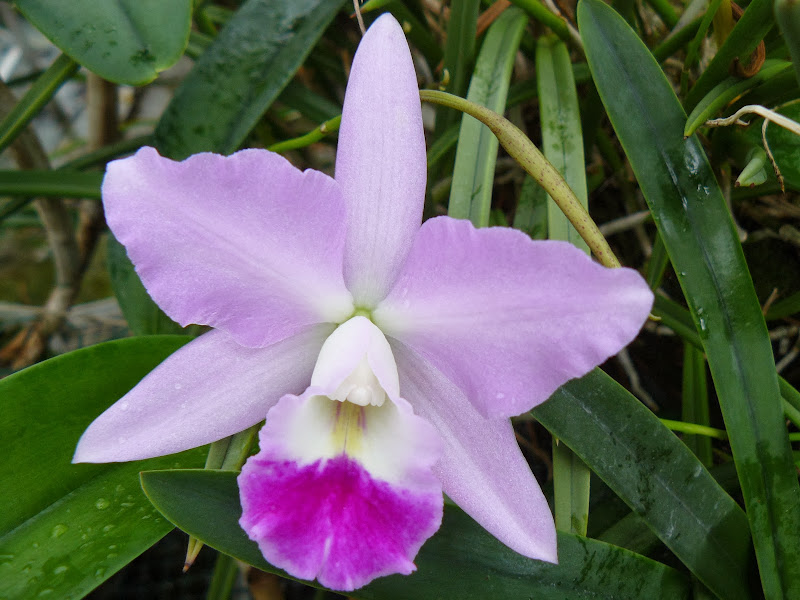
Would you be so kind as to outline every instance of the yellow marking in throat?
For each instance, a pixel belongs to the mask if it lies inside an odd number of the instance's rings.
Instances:
[[[348,455],[353,455],[358,454],[361,448],[362,437],[362,433],[365,423],[364,407],[355,404],[347,401],[342,401],[337,407],[334,427],[332,433],[335,446]]]

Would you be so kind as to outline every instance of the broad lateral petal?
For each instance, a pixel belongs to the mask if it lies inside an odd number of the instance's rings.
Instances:
[[[606,269],[566,242],[534,242],[521,232],[506,228],[475,229],[469,222],[439,216],[424,223],[394,288],[373,314],[376,323],[388,336],[396,338],[420,353],[463,390],[485,415],[499,417],[519,414],[546,400],[557,388],[570,379],[582,376],[633,341],[649,314],[654,297],[642,277],[632,269]]]
[[[383,298],[389,290],[408,251],[421,221],[427,174],[425,144],[418,87],[412,59],[402,28],[391,15],[385,14],[375,21],[362,40],[355,55],[346,91],[336,160],[335,177],[341,188],[347,207],[347,234],[344,265],[345,279],[357,305],[370,308]]]
[[[301,397],[285,396],[270,412],[260,435],[260,452],[247,461],[238,480],[243,510],[240,525],[258,545],[267,560],[298,578],[317,580],[331,589],[349,591],[362,586],[377,577],[397,573],[408,574],[415,570],[413,560],[423,542],[440,527],[442,512],[441,486],[430,469],[440,452],[438,436],[428,424],[408,411],[407,405],[358,406],[316,395],[310,390]]]
[[[109,163],[102,190],[107,220],[115,236],[125,247],[150,295],[168,315],[184,326],[194,322],[229,331],[240,344],[260,348],[290,336],[315,323],[342,320],[352,311],[351,297],[341,276],[345,228],[345,209],[337,183],[316,170],[301,172],[279,155],[263,150],[245,150],[227,157],[208,153],[195,155],[179,163],[160,157],[153,148],[143,148],[132,157]]]
[[[399,368],[401,387],[417,413],[437,429],[444,443],[444,453],[434,470],[442,483],[443,491],[476,521],[499,540],[517,552],[531,558],[557,563],[555,524],[548,504],[518,447],[510,421],[506,418],[484,418],[467,399],[461,390],[425,360],[401,343],[393,341],[392,345]]]
[[[97,418],[81,436],[72,462],[120,462],[166,455],[209,443],[241,431],[263,420],[271,407],[287,392],[299,392],[308,384],[316,356],[324,340],[334,327],[328,325],[317,325],[293,337],[265,348],[252,349],[239,345],[225,332],[214,330],[189,343],[165,360],[126,395]]]

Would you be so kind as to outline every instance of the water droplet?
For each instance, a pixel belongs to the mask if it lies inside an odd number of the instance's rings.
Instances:
[[[700,337],[704,339],[708,337],[709,333],[707,324],[705,318],[700,317],[698,320],[699,330]]]
[[[38,593],[38,597],[45,597],[51,595],[54,591],[53,589],[49,588],[44,588]]]
[[[174,389],[177,390],[181,390],[182,388],[182,384],[180,383],[175,383],[174,385]]]
[[[110,504],[109,501],[103,498],[99,498],[95,503],[95,507],[100,510],[103,510],[109,507]]]
[[[8,563],[14,560],[15,556],[11,554],[0,554],[0,564],[3,564]]]
[[[123,502],[119,504],[121,505],[119,506],[124,507],[126,508],[134,506],[134,503],[128,502]]]
[[[55,567],[53,571],[55,575],[61,574],[67,571],[69,567],[66,565],[60,565],[56,567]]]
[[[500,392],[499,391],[496,395],[496,399],[501,400],[505,398],[505,394]]]
[[[101,579],[105,576],[106,570],[105,568],[99,568],[95,571],[94,575],[96,578]]]
[[[118,553],[116,553],[112,552],[108,554],[106,558],[109,560],[111,560],[117,557],[118,555]]]
[[[120,411],[127,411],[129,407],[129,403],[127,401],[123,401],[118,404],[118,407]]]
[[[34,549],[38,549],[39,548],[39,544],[35,542],[32,544],[32,548]]]
[[[61,536],[68,531],[68,527],[63,524],[56,524],[51,531],[51,538],[57,538]]]
[[[121,493],[123,492],[125,488],[121,485],[117,485],[115,489],[116,494],[117,493]]]

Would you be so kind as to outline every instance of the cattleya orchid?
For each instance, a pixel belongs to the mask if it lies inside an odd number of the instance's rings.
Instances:
[[[168,315],[183,325],[197,322],[214,328],[172,355],[90,425],[77,446],[75,462],[129,461],[177,452],[224,438],[264,420],[258,453],[248,459],[238,479],[243,511],[240,523],[268,561],[292,574],[338,590],[353,590],[384,574],[413,572],[416,552],[441,524],[444,492],[498,539],[526,557],[557,562],[555,526],[548,505],[516,443],[509,417],[533,408],[567,380],[583,375],[632,341],[651,309],[652,294],[635,270],[603,268],[568,243],[532,241],[521,232],[505,228],[476,229],[468,222],[440,216],[420,225],[426,184],[426,152],[415,72],[402,29],[388,14],[375,21],[355,54],[345,99],[334,178],[313,170],[301,172],[278,154],[250,148],[228,157],[201,153],[178,163],[161,157],[151,147],[109,165],[102,188],[108,225],[125,247],[149,293]]]

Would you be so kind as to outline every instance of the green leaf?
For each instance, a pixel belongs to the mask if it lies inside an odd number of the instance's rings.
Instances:
[[[38,196],[45,197],[76,198],[100,199],[101,194],[100,188],[104,174],[97,172],[83,172],[63,170],[1,170],[0,175],[0,195]]]
[[[378,579],[364,588],[348,593],[349,597],[361,599],[400,600],[405,599],[428,600],[451,598],[483,600],[487,598],[552,600],[583,599],[663,599],[676,600],[690,597],[685,577],[671,568],[619,548],[578,536],[559,534],[559,566],[525,558],[502,545],[456,507],[446,504],[442,528],[423,547],[415,561],[418,571],[410,576],[393,576]],[[182,529],[210,546],[263,570],[286,576],[284,572],[266,563],[257,547],[237,524],[241,512],[235,472],[185,470],[142,472],[142,485],[151,501],[165,516]]]
[[[787,70],[792,66],[790,62],[779,60],[770,60],[765,62],[761,70],[754,76],[743,80],[736,77],[728,77],[712,89],[694,108],[688,118],[684,130],[684,136],[689,137],[708,120],[713,118],[733,100],[745,94],[750,90]]]
[[[62,54],[40,75],[20,100],[0,123],[0,151],[6,148],[54,95],[63,83],[73,75],[78,70],[78,64],[66,55]]]
[[[209,49],[203,53],[170,102],[156,129],[157,147],[162,154],[178,160],[198,152],[207,151],[229,154],[237,150],[255,124],[292,77],[343,4],[345,0],[295,0],[291,2],[275,2],[268,0],[246,0],[220,32]]]
[[[770,598],[787,598],[800,596],[800,536],[800,490],[787,436],[772,351],[765,323],[732,220],[700,142],[694,137],[684,140],[682,133],[686,117],[667,79],[645,46],[621,18],[598,0],[582,0],[578,13],[589,64],[602,99],[660,231],[688,303],[708,359],[740,479],[765,594]],[[737,591],[728,589],[740,574],[732,571],[727,576],[706,577],[703,582],[726,598]],[[761,1],[755,0],[748,12]]]
[[[467,89],[469,79],[475,57],[477,20],[480,8],[480,0],[462,0],[452,5],[448,22],[443,61],[443,72],[447,80],[446,89],[453,94],[462,96]],[[457,115],[441,107],[437,110],[436,123],[436,131],[437,137],[441,135],[455,123]]]
[[[686,97],[685,105],[688,110],[694,108],[707,93],[715,86],[728,76],[730,66],[734,59],[739,57],[743,64],[747,63],[749,56],[768,32],[773,25],[772,12],[772,0],[753,0],[748,6],[744,13]]]
[[[775,0],[774,7],[776,21],[789,49],[798,82],[800,82],[800,3],[796,0]]]
[[[547,402],[532,410],[533,416],[579,456],[634,512],[645,520],[653,531],[699,579],[725,599],[748,598],[747,573],[750,553],[750,539],[745,515],[735,502],[718,484],[687,447],[633,396],[598,368],[584,377],[564,384]]]
[[[14,442],[5,444],[0,480],[4,500],[0,520],[0,595],[9,600],[27,600],[41,596],[62,599],[81,598],[172,529],[151,507],[138,482],[139,470],[202,465],[203,450],[146,461],[102,465],[70,464],[77,441],[90,422],[140,380],[149,371],[187,340],[179,336],[126,339],[102,344],[53,358],[0,380],[0,396],[3,400],[3,417],[0,421],[0,439]]]
[[[705,357],[702,351],[685,341],[684,349],[682,400],[682,419],[687,422],[706,426],[710,426],[709,405],[707,389]],[[711,440],[707,436],[691,435],[685,435],[683,440],[686,444],[706,467],[710,467],[713,463]]]
[[[554,36],[540,38],[536,50],[536,70],[542,134],[542,151],[545,157],[561,174],[584,208],[588,209],[583,142],[577,92],[568,50],[565,44]],[[589,514],[590,484],[590,470],[571,450],[555,438],[553,442],[554,509],[556,526],[560,530],[586,536]],[[585,252],[589,252],[588,246],[552,198],[548,196],[547,205],[548,239],[568,241]]]
[[[159,72],[173,65],[180,57],[188,42],[192,4],[191,0],[78,0],[15,0],[15,4],[28,20],[66,54],[79,63],[109,81],[133,85],[141,85],[153,80]]]
[[[536,61],[537,80],[540,105],[542,136],[542,151],[545,157],[562,175],[582,205],[588,209],[583,141],[577,92],[568,51],[564,43],[553,37],[542,37],[537,44]],[[548,226],[550,239],[568,241],[588,253],[588,246],[552,199],[548,199]]]
[[[484,125],[466,113],[462,118],[450,196],[448,214],[453,217],[471,220],[476,227],[488,226],[495,168],[499,143],[494,134]],[[477,60],[467,96],[468,100],[502,114],[505,110],[506,100],[514,60],[527,20],[525,13],[518,8],[509,8],[489,28]]]

